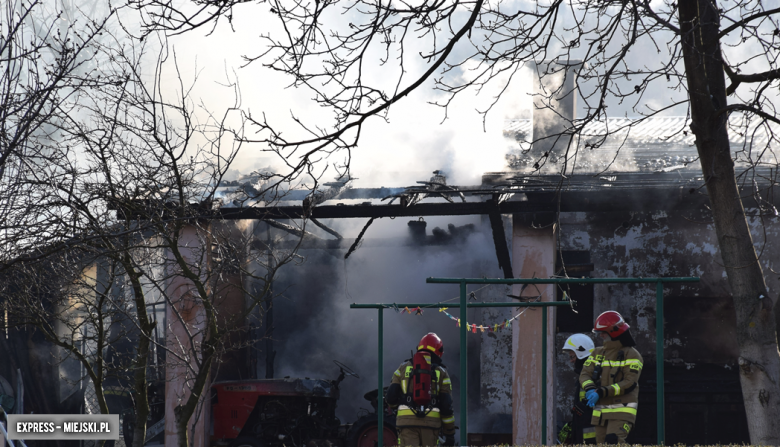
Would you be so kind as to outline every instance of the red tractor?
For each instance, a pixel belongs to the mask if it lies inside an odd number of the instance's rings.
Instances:
[[[341,370],[337,380],[301,378],[293,378],[219,382],[212,385],[212,413],[214,418],[212,444],[241,447],[375,447],[378,439],[377,401],[378,393],[376,389],[363,397],[372,402],[374,410],[351,424],[343,424],[336,416],[337,401],[340,395],[339,386],[346,376],[360,377],[353,371],[339,362],[333,361]],[[392,446],[397,444],[394,414],[385,404],[383,445]]]

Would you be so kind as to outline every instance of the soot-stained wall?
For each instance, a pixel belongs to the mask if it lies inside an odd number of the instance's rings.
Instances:
[[[614,277],[701,276],[699,283],[665,286],[665,353],[667,424],[667,442],[744,441],[746,434],[736,365],[737,353],[734,312],[711,218],[706,210],[633,212],[563,212],[559,220],[559,250],[593,266],[591,271],[569,276]],[[349,310],[349,303],[440,302],[457,298],[457,287],[425,284],[426,277],[501,277],[487,218],[428,218],[427,234],[450,223],[475,225],[469,235],[442,245],[416,245],[405,220],[379,220],[367,231],[366,238],[395,239],[399,244],[366,244],[344,262],[344,250],[300,250],[305,262],[285,269],[273,288],[279,295],[274,302],[275,377],[293,376],[335,378],[339,372],[332,360],[342,361],[361,375],[360,379],[349,378],[343,383],[338,415],[344,423],[356,420],[361,409],[370,409],[362,394],[376,388],[376,310]],[[640,385],[640,411],[632,442],[655,442],[655,287],[651,285],[604,285],[594,285],[591,290],[571,288],[568,293],[588,309],[580,308],[579,317],[558,320],[555,364],[556,420],[559,425],[567,420],[577,385],[571,365],[560,350],[572,327],[587,334],[594,316],[611,309],[619,311],[630,324],[645,366]],[[469,431],[473,433],[511,433],[511,334],[507,332],[469,334]],[[383,382],[386,386],[399,363],[409,357],[420,337],[430,331],[437,332],[445,341],[444,361],[452,375],[456,415],[460,415],[458,329],[456,323],[433,308],[418,316],[385,311],[385,346]],[[780,225],[776,219],[748,218],[765,272],[776,267]],[[469,311],[469,322],[494,324],[514,316],[515,309],[496,308]],[[709,428],[693,436],[670,415],[696,411],[706,409],[701,416]],[[510,290],[507,286],[469,287],[479,301],[507,301]],[[360,231],[364,222],[336,220],[327,223],[349,238]],[[264,376],[265,354],[261,343],[257,366],[260,378]],[[720,431],[718,420],[736,420],[729,432]],[[769,290],[777,290],[778,278],[767,275]],[[512,229],[511,217],[505,215],[505,228]]]
[[[604,278],[617,277],[698,276],[702,281],[697,284],[666,285],[665,290],[665,329],[664,352],[667,405],[667,442],[702,442],[724,436],[737,442],[747,433],[737,430],[729,434],[716,433],[712,427],[723,413],[713,406],[707,423],[712,433],[692,440],[684,427],[676,428],[675,419],[668,416],[670,412],[684,412],[707,394],[722,393],[722,401],[730,401],[724,411],[737,412],[743,421],[736,366],[738,354],[735,333],[735,313],[711,218],[706,210],[658,212],[563,213],[560,217],[560,249],[589,252],[593,265],[592,277]],[[655,389],[656,341],[655,286],[635,284],[594,285],[593,316],[610,309],[620,312],[630,325],[645,366],[640,384],[641,398],[636,432],[632,442],[655,441]],[[777,254],[780,226],[779,220],[748,217],[757,253],[761,254],[762,266],[767,273],[780,261]],[[573,369],[566,355],[560,352],[556,359],[557,391],[557,420],[561,423],[571,417],[569,412],[576,389]],[[559,327],[555,343],[559,349],[571,333]],[[766,275],[769,291],[777,290],[778,275]],[[724,386],[707,387],[716,381]]]

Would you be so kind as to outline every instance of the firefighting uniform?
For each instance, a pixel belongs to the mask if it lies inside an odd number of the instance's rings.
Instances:
[[[572,426],[573,430],[572,443],[577,445],[584,444],[596,444],[596,437],[595,428],[592,422],[592,409],[587,406],[587,400],[585,396],[586,391],[580,386],[578,381],[578,389],[575,401],[579,410],[583,412],[581,416],[573,412]]]
[[[435,384],[435,390],[436,406],[432,407],[425,417],[417,417],[409,406],[405,405],[404,399],[409,391],[413,366],[412,361],[407,361],[399,366],[392,376],[391,387],[395,384],[399,384],[401,388],[401,402],[398,406],[396,421],[396,426],[399,430],[399,437],[398,441],[400,446],[436,446],[438,442],[438,436],[440,431],[445,435],[455,435],[455,423],[454,412],[452,408],[451,385],[451,379],[443,366],[435,362],[431,366],[432,371],[435,371],[435,377],[431,377]]]
[[[597,347],[588,358],[585,363],[579,379],[582,388],[586,391],[593,389],[599,391],[600,398],[594,408],[591,422],[596,427],[596,443],[624,443],[628,434],[635,423],[638,406],[638,382],[643,366],[643,359],[637,350],[632,347],[624,347],[620,341],[612,340],[604,343],[604,347]],[[602,368],[599,383],[593,383],[593,371],[599,364]]]

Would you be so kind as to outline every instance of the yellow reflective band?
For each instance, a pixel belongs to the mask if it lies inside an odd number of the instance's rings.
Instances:
[[[620,408],[606,408],[601,410],[604,414],[611,413],[611,414],[618,413],[627,413],[636,416],[637,412],[637,409],[629,407],[624,407]],[[595,412],[594,410],[594,414],[595,416]]]
[[[454,423],[455,421],[454,415],[450,417],[441,419],[443,420],[441,421],[446,424],[450,423]]]
[[[630,360],[617,361],[607,360],[603,360],[602,364],[603,366],[618,367],[631,366],[635,369],[643,369],[643,363],[637,359],[628,359]]]
[[[594,417],[600,417],[601,415],[601,410],[593,410],[592,415]]]
[[[394,375],[400,377],[401,375],[399,370],[396,370],[394,373]]]
[[[411,374],[413,367],[411,366],[407,366],[405,370],[405,375],[404,373],[405,378],[401,380],[402,390],[402,394],[405,395],[407,394],[409,378]]]
[[[594,384],[593,380],[586,380],[586,381],[582,383],[582,387],[584,388],[589,385],[593,385]]]
[[[451,384],[451,379],[447,378],[442,381],[443,384]]]
[[[417,347],[418,352],[420,350],[428,350],[434,353],[436,352],[436,349],[434,347],[430,346],[421,345]]]
[[[398,418],[399,417],[406,416],[416,416],[414,412],[411,410],[401,410],[399,409],[397,413]],[[440,413],[437,411],[432,411],[426,415],[426,419],[427,417],[436,418],[440,418]],[[453,418],[453,423],[454,421],[454,416]]]
[[[616,396],[620,395],[621,390],[619,385],[617,384],[613,384],[612,387],[615,391],[614,395]]]
[[[584,391],[580,391],[579,394],[579,398],[581,401],[585,399],[586,392]]]
[[[596,436],[596,434],[594,430],[593,432],[591,432],[583,433],[583,439],[588,439],[595,438]]]

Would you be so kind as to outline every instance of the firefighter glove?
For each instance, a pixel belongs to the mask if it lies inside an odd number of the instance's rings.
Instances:
[[[598,401],[600,397],[598,392],[594,389],[593,389],[586,392],[586,397],[588,404],[588,406],[593,407],[595,406]]]
[[[445,447],[452,447],[456,445],[455,442],[455,438],[454,434],[448,434],[450,435],[445,435],[445,439],[443,444],[441,444]]]

